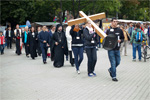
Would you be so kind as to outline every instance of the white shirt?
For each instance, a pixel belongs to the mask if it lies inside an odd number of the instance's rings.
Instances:
[[[11,37],[11,31],[9,29],[8,34],[8,36]]]
[[[4,37],[6,37],[6,30],[4,30],[3,33]]]
[[[147,35],[148,30],[147,28],[144,30],[144,34]]]
[[[68,47],[68,50],[71,51],[72,50],[71,47],[72,38],[70,34],[71,26],[67,26],[66,31],[66,35]]]

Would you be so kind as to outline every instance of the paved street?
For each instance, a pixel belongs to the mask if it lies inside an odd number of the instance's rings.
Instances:
[[[45,66],[42,62],[42,58],[40,57],[36,58],[36,61],[26,57],[23,48],[23,53],[20,57],[16,55],[14,49],[5,49],[5,54],[0,56],[0,72],[1,76],[0,83],[1,81],[0,88],[0,100],[150,100],[150,59],[146,62],[142,61],[142,62],[137,61],[135,62],[132,61],[132,51],[131,46],[128,46],[128,56],[124,56],[122,55],[121,59],[121,63],[117,69],[117,74],[118,82],[113,82],[110,77],[108,71],[110,64],[108,58],[107,51],[103,49],[99,49],[98,54],[98,60],[96,65],[95,72],[97,73],[97,77],[87,77],[87,57],[84,53],[84,59],[82,63],[80,69],[81,73],[79,76],[76,72],[75,67],[71,67],[68,61],[65,61],[64,67],[60,68],[54,68],[52,63],[49,58],[47,61],[48,62]]]

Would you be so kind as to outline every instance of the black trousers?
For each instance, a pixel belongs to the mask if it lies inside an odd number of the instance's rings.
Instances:
[[[29,55],[30,51],[29,53],[30,49],[29,51],[29,46],[27,46],[27,43],[24,43],[26,56]]]
[[[97,54],[96,47],[92,48],[86,48],[86,52],[88,60],[88,74],[91,73],[95,72],[94,71],[97,60]]]
[[[13,38],[9,37],[7,39],[7,48],[12,48],[12,39]]]
[[[20,39],[16,39],[16,54],[20,55],[21,53],[20,43]]]
[[[73,66],[74,62],[74,58],[72,56],[72,51],[69,51],[70,64]]]
[[[42,52],[40,45],[40,41],[38,41],[37,50],[38,55],[41,56]]]

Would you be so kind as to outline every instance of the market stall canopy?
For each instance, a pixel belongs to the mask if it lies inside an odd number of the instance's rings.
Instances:
[[[131,23],[150,23],[150,22],[147,21],[147,22],[142,21],[130,20],[119,19],[116,21],[120,22],[129,23],[133,22]]]
[[[60,23],[56,22],[57,23],[52,22],[35,22],[35,24],[43,26],[45,25],[46,26],[56,25]],[[62,24],[66,24],[68,23],[64,23]]]
[[[27,26],[25,25],[19,25],[19,28],[23,28]]]

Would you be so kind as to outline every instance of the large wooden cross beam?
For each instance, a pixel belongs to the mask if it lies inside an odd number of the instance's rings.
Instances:
[[[69,26],[77,24],[86,22],[88,19],[91,23],[91,25],[97,30],[95,30],[98,35],[103,39],[107,36],[94,22],[91,20],[95,20],[105,18],[105,13],[101,13],[89,16],[86,15],[83,11],[79,11],[79,15],[82,17],[80,18],[68,21],[68,24]]]

